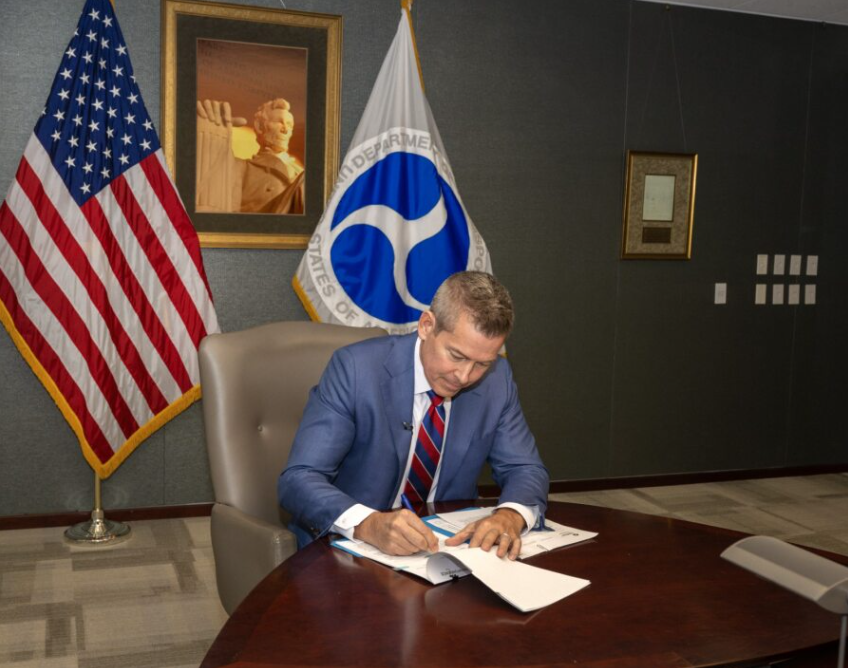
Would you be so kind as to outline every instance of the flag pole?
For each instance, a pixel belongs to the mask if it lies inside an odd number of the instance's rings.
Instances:
[[[91,520],[73,525],[64,532],[65,540],[76,545],[85,545],[89,546],[110,545],[116,544],[130,538],[131,530],[129,525],[119,522],[105,519],[105,515],[101,503],[101,479],[95,471],[94,508],[91,514]]]
[[[426,90],[425,89],[422,70],[417,45],[416,39],[411,18],[411,11],[414,0],[400,0],[402,9],[406,11],[406,15],[408,20],[412,41],[413,50],[415,55],[422,91]]]

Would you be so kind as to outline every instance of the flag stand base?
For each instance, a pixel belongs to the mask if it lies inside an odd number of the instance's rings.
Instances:
[[[68,528],[64,533],[65,541],[78,545],[114,545],[130,538],[131,534],[131,527],[125,523],[104,519],[102,510],[94,510],[90,521],[79,523]]]
[[[131,535],[131,527],[123,523],[105,519],[104,512],[101,506],[100,497],[100,479],[95,472],[95,506],[91,514],[91,520],[73,525],[64,532],[65,541],[75,545],[91,546],[114,545],[129,539]]]

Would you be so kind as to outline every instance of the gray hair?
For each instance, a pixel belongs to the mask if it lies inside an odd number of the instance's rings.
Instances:
[[[490,338],[509,335],[514,322],[514,310],[512,300],[507,289],[490,274],[478,271],[466,271],[456,273],[447,278],[438,289],[429,308],[435,317],[435,332],[442,330],[453,331],[461,312],[466,313],[477,331]]]

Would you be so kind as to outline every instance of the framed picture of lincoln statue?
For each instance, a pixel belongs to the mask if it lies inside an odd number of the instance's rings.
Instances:
[[[181,197],[199,235],[201,245],[211,247],[305,248],[321,215],[337,174],[339,151],[340,75],[342,19],[338,16],[199,1],[162,0],[162,111],[161,132],[163,149]]]

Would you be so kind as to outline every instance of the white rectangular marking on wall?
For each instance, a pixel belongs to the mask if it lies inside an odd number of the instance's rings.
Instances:
[[[798,305],[800,302],[800,285],[796,284],[791,284],[793,285],[789,285],[788,294],[788,305]]]
[[[806,274],[809,276],[817,276],[818,259],[818,255],[809,255],[807,257]]]
[[[714,304],[726,304],[727,300],[727,283],[715,283],[714,298]]]
[[[816,284],[809,284],[805,286],[805,305],[815,305],[816,301]]]

